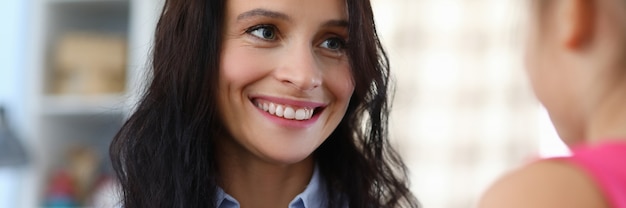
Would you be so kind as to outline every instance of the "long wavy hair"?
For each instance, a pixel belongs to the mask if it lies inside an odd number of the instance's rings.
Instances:
[[[134,112],[116,135],[110,147],[110,156],[121,187],[121,202],[125,208],[146,207],[215,207],[217,187],[220,179],[215,160],[214,139],[225,132],[217,107],[217,88],[226,0],[167,0],[157,25],[152,56],[150,82]],[[347,202],[350,207],[360,208],[371,207],[418,207],[418,202],[409,190],[405,165],[388,142],[388,123],[390,90],[388,59],[378,39],[370,3],[366,0],[347,0],[349,20],[349,41],[347,49],[355,85],[355,89],[343,120],[329,137],[313,154],[327,185],[329,202],[328,207],[339,207]]]

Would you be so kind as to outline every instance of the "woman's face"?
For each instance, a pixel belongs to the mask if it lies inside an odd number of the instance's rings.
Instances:
[[[345,114],[354,86],[348,58],[344,49],[347,38],[347,9],[344,0],[228,0],[226,7],[225,30],[219,77],[219,106],[222,118],[231,136],[222,139],[220,148],[226,148],[240,157],[251,157],[274,163],[289,164],[298,162],[309,156],[331,133],[337,126]]]

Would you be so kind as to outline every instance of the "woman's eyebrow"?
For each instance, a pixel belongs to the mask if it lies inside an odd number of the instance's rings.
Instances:
[[[237,21],[239,21],[243,20],[257,16],[269,17],[270,18],[280,19],[288,21],[291,21],[291,18],[287,15],[283,13],[272,11],[265,9],[258,8],[243,13],[237,16]]]
[[[322,25],[322,27],[348,27],[349,23],[347,20],[331,20],[324,22]]]

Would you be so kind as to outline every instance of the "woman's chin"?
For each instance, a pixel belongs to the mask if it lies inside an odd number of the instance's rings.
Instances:
[[[265,160],[270,163],[280,165],[291,165],[299,163],[311,156],[312,152],[293,151],[293,149],[289,150],[286,150],[278,151],[275,149],[271,151],[273,152],[268,152],[263,156],[264,160]]]

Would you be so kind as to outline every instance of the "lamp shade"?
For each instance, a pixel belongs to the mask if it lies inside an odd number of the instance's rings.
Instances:
[[[19,166],[27,164],[27,156],[24,148],[20,140],[17,138],[15,136],[9,127],[8,122],[6,118],[4,108],[0,105],[0,167],[13,166]]]

